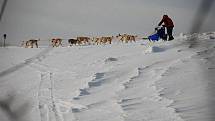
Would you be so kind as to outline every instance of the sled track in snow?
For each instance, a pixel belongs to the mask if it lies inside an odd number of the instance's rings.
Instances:
[[[41,72],[41,78],[39,83],[38,94],[37,96],[38,100],[38,109],[39,107],[41,121],[48,121],[49,119],[48,112],[48,108],[47,103],[46,105],[44,101],[42,101],[42,98],[45,98],[41,96],[45,96],[42,94],[43,89],[42,91],[42,88],[45,78],[44,80],[45,77],[43,77],[47,74],[42,74]]]
[[[48,48],[42,51],[38,54],[26,60],[24,61],[26,62],[23,62],[7,69],[1,72],[0,73],[0,77],[3,77],[8,75],[16,71],[17,71],[22,68],[30,64],[36,60],[39,60],[37,59],[41,60],[45,58],[48,53],[52,50],[54,49],[52,48]]]
[[[64,121],[64,120],[61,113],[58,109],[57,105],[55,101],[54,90],[54,85],[53,74],[51,73],[41,73],[41,79],[39,84],[38,95],[38,109],[39,107],[41,121],[48,121],[52,120],[57,121]],[[54,117],[54,119],[51,118]]]

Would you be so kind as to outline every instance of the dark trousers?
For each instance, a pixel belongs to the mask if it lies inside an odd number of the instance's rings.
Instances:
[[[168,41],[169,39],[169,41],[174,39],[173,34],[172,36],[173,28],[174,27],[167,27],[167,33],[169,37]]]

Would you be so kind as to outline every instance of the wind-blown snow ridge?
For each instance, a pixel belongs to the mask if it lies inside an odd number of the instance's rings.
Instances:
[[[78,97],[75,98],[75,102],[86,106],[88,108],[85,110],[80,110],[74,114],[76,118],[76,120],[84,120],[93,121],[100,120],[105,121],[105,120],[124,121],[121,119],[123,119],[121,115],[121,109],[119,105],[118,104],[116,99],[114,99],[115,92],[117,88],[110,91],[111,86],[115,83],[115,76],[117,76],[118,75],[113,72],[106,72],[102,73],[97,73],[94,75],[92,80],[88,82],[88,86],[82,90]],[[82,94],[83,90],[88,92],[88,94]],[[111,115],[112,118],[110,118]],[[106,96],[105,94],[106,92]]]
[[[103,79],[104,77],[104,73],[96,73],[93,77],[93,79],[92,80],[88,82],[87,86],[84,88],[79,90],[80,92],[78,96],[73,98],[76,99],[76,100],[83,96],[88,95],[91,93],[87,90],[90,90],[90,88],[96,87],[101,85],[105,80]]]
[[[161,62],[157,62],[159,63],[152,64],[151,66],[147,66],[143,68],[137,68],[138,74],[137,76],[131,77],[129,82],[125,83],[125,90],[123,90],[118,94],[121,98],[119,102],[118,103],[120,104],[126,115],[124,118],[125,121],[136,120],[142,120],[169,121],[183,121],[176,113],[175,109],[169,107],[172,103],[174,101],[161,97],[161,93],[162,89],[158,90],[155,85],[155,82],[161,78],[163,73],[165,73],[167,69],[168,70],[169,66],[160,67]],[[136,92],[135,94],[131,94],[130,92]]]

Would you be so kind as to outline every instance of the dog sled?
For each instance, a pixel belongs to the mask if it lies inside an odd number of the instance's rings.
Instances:
[[[167,40],[167,35],[165,31],[165,27],[156,27],[155,30],[155,32],[147,37],[146,38],[142,38],[142,39],[146,39],[150,41],[151,42],[159,41],[161,39],[165,41]]]

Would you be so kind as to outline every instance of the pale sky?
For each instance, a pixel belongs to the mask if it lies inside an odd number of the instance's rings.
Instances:
[[[0,24],[0,29],[1,37],[5,32],[8,36],[7,43],[14,44],[20,43],[22,40],[26,40],[35,38],[47,39],[56,37],[65,38],[74,38],[78,36],[109,36],[116,35],[120,33],[136,34],[144,37],[152,33],[154,29],[162,18],[163,14],[167,14],[173,20],[175,25],[174,32],[175,35],[188,32],[192,24],[192,20],[199,5],[199,0],[8,0],[4,15]],[[215,27],[214,23],[215,15],[212,13],[210,13],[208,18],[205,23],[202,31],[215,31]],[[212,9],[213,12],[215,10],[214,5]],[[0,0],[1,4],[3,0]]]

